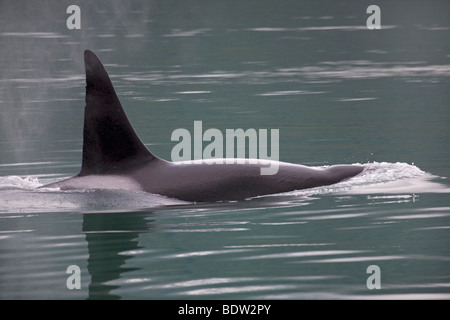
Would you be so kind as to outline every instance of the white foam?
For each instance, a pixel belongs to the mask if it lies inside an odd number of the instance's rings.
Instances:
[[[412,164],[403,163],[373,162],[364,164],[365,169],[361,174],[349,179],[333,185],[302,190],[286,193],[290,195],[306,195],[331,194],[400,194],[431,193],[450,193],[450,187],[436,181],[441,178],[424,171]]]
[[[393,194],[410,193],[450,193],[450,187],[436,181],[442,178],[425,172],[413,164],[401,163],[374,162],[365,165],[365,169],[362,174],[343,182],[342,185],[348,187],[347,193],[356,194],[362,194],[385,193]]]
[[[35,189],[43,185],[37,180],[39,179],[30,176],[26,177],[14,176],[3,176],[5,177],[0,177],[0,190],[8,190],[13,189],[26,190],[30,190]]]

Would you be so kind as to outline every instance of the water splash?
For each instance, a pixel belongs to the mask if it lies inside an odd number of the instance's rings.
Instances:
[[[39,182],[38,178],[29,177],[11,176],[7,176],[5,177],[0,177],[0,190],[15,190],[13,189],[22,190],[33,190],[43,185]]]
[[[185,202],[143,192],[133,192],[122,190],[89,190],[61,191],[57,189],[36,189],[44,184],[36,177],[5,176],[0,178],[0,194],[4,204],[0,208],[0,212],[9,212],[25,210],[37,211],[72,210],[116,210],[122,208],[142,208],[168,205],[187,204]],[[266,196],[256,197],[257,198],[270,198],[276,201],[287,196],[301,199],[315,195],[330,194],[338,195],[347,194],[404,194],[413,194],[434,192],[435,193],[450,193],[450,188],[436,181],[439,177],[423,171],[415,165],[404,163],[373,162],[364,165],[365,169],[360,175],[339,183],[332,185]],[[396,197],[395,201],[410,201],[410,195],[407,200]]]
[[[334,194],[372,194],[387,193],[391,194],[414,193],[427,193],[431,192],[440,193],[450,193],[450,187],[436,181],[441,178],[426,172],[412,164],[398,162],[396,163],[382,162],[364,163],[365,170],[362,173],[352,178],[333,185],[292,192],[291,195],[303,195]]]

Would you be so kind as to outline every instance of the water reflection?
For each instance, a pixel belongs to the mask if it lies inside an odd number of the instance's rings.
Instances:
[[[117,299],[122,298],[118,295],[111,292],[120,286],[109,283],[122,277],[124,273],[140,269],[126,266],[127,261],[134,255],[132,253],[143,248],[139,244],[138,238],[140,233],[147,232],[152,229],[151,222],[145,219],[149,213],[147,212],[122,212],[118,213],[89,213],[83,215],[83,232],[86,236],[89,256],[88,261],[88,271],[91,276],[91,282],[89,285],[89,299]]]
[[[116,192],[31,192],[34,182],[14,177],[0,177],[1,250],[0,255],[0,296],[5,297],[58,298],[79,297],[86,292],[67,292],[65,268],[73,263],[87,268],[92,280],[89,286],[89,299],[148,298],[240,298],[249,299],[347,298],[449,298],[449,185],[442,177],[448,175],[448,80],[450,75],[448,29],[448,0],[424,7],[387,2],[381,8],[386,15],[381,32],[366,31],[366,5],[340,1],[290,2],[284,6],[268,1],[241,1],[238,10],[219,1],[204,3],[180,2],[175,6],[169,2],[78,1],[83,11],[82,29],[76,32],[65,29],[67,3],[36,5],[20,0],[1,0],[0,9],[1,68],[0,87],[1,176],[24,175],[48,179],[73,175],[79,170],[84,92],[83,50],[89,48],[102,53],[121,97],[143,140],[157,153],[168,158],[171,147],[168,141],[171,131],[200,119],[219,128],[258,127],[283,129],[283,160],[313,165],[375,161],[362,177],[335,186],[225,204],[201,205],[140,211],[136,210],[173,203],[145,195]],[[382,291],[375,295],[366,289],[366,267],[375,262],[382,270]],[[108,213],[84,213],[81,229],[79,212],[88,210],[117,211]],[[396,161],[418,164],[413,167]]]

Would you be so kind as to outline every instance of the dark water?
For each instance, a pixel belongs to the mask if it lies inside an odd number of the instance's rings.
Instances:
[[[39,5],[24,1],[2,1],[0,5],[0,147],[0,298],[38,298],[249,299],[450,298],[450,153],[450,33],[448,0],[417,4],[405,0],[377,3],[361,1],[211,1],[203,2],[171,1],[115,1],[77,2],[81,9],[81,30],[68,30],[66,25],[68,1],[43,1]],[[105,64],[124,107],[139,136],[156,155],[169,160],[172,148],[171,133],[179,127],[193,132],[194,120],[202,120],[204,129],[280,129],[279,153],[282,161],[318,166],[339,163],[363,163],[367,168],[363,175],[337,185],[228,203],[192,204],[145,193],[99,190],[68,192],[35,189],[39,185],[76,174],[80,169],[84,96],[84,49],[94,50]],[[381,30],[366,29],[367,8],[372,3],[381,7]],[[70,264],[81,267],[81,289],[68,290],[66,283]],[[368,289],[368,266],[379,266],[381,289]]]

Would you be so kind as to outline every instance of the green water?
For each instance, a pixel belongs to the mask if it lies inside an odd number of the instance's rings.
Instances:
[[[31,3],[24,1],[1,1],[0,16],[0,298],[65,299],[79,298],[166,299],[259,299],[450,298],[450,182],[450,105],[450,30],[448,1],[413,4],[408,1],[381,2],[363,1],[100,1],[78,1],[81,11],[81,30],[68,30],[66,25],[68,1]],[[152,152],[168,161],[175,143],[169,140],[174,129],[185,128],[192,132],[194,121],[201,120],[204,128],[231,129],[280,129],[279,154],[282,161],[315,166],[343,163],[363,163],[369,168],[363,176],[337,185],[229,203],[192,204],[141,193],[99,190],[79,192],[35,191],[36,186],[78,173],[81,163],[84,87],[83,50],[92,49],[104,63],[129,118],[139,136]],[[377,3],[381,10],[381,30],[366,29],[366,8]],[[66,283],[70,264],[81,267],[81,289],[68,290]],[[380,267],[381,289],[369,290],[366,284],[370,264]]]

